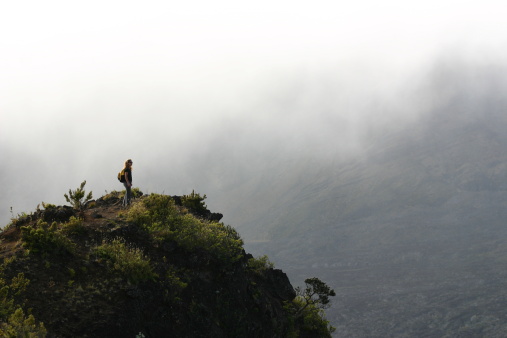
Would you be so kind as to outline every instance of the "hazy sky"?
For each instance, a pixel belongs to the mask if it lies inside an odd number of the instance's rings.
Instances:
[[[107,190],[122,188],[114,178],[125,159],[132,158],[138,174],[134,182],[144,190],[174,194],[190,192],[199,170],[186,170],[204,154],[217,153],[217,160],[245,156],[244,146],[257,156],[273,142],[285,140],[296,149],[315,150],[337,131],[350,141],[357,137],[365,120],[389,111],[370,109],[380,102],[396,103],[399,92],[410,83],[417,81],[440,59],[457,59],[481,63],[498,62],[506,56],[507,38],[506,6],[500,1],[354,1],[261,1],[243,3],[236,1],[50,1],[4,1],[0,6],[0,177],[3,195],[0,199],[0,220],[4,225],[10,216],[9,209],[13,205],[14,213],[32,211],[39,201],[63,204],[63,194],[85,179],[97,198]],[[220,151],[225,143],[229,148],[227,152]],[[227,180],[217,172],[217,180]]]

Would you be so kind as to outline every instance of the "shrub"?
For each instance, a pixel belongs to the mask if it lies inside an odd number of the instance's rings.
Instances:
[[[12,297],[12,293],[10,287],[3,278],[0,278],[0,319],[5,320],[14,310],[14,301]]]
[[[99,199],[99,200],[108,201],[113,200],[115,201],[119,199],[123,199],[126,193],[126,190],[119,191],[115,190],[108,192],[106,190],[106,194],[100,198]],[[144,194],[140,189],[136,187],[131,189],[132,198],[138,198],[144,195]]]
[[[109,242],[104,242],[99,246],[94,249],[97,256],[108,261],[112,270],[117,271],[133,283],[138,283],[147,280],[156,278],[148,259],[139,248],[131,247],[126,244],[122,239],[117,238]]]
[[[240,257],[242,250],[243,242],[236,230],[229,226],[221,223],[205,221],[197,218],[190,214],[185,214],[181,213],[170,196],[154,194],[152,194],[141,201],[135,203],[129,210],[127,214],[127,221],[132,222],[146,230],[159,240],[171,240],[176,242],[182,247],[187,250],[194,250],[199,248],[208,252],[218,259],[229,262],[235,261]]]
[[[247,263],[247,268],[252,269],[255,273],[260,274],[261,274],[265,271],[274,267],[274,265],[269,259],[267,255],[266,255],[255,258],[250,258]]]
[[[11,208],[11,215],[12,213],[11,222],[5,227],[8,228],[9,228],[13,226],[20,226],[20,225],[28,223],[30,221],[31,221],[33,214],[30,214],[30,215],[24,212],[23,212],[15,217],[13,214],[12,210],[12,206]]]
[[[182,205],[188,209],[190,211],[197,214],[204,214],[208,211],[207,207],[203,201],[207,198],[206,195],[200,196],[200,194],[196,193],[192,189],[192,193],[189,195],[183,195],[181,199],[182,203]]]
[[[89,201],[93,198],[92,196],[92,192],[90,192],[85,196],[85,192],[84,187],[86,183],[86,180],[81,183],[80,187],[73,191],[69,188],[69,195],[65,194],[64,195],[65,198],[67,202],[71,204],[74,208],[78,210],[82,210],[88,201]]]
[[[46,337],[47,333],[43,323],[37,324],[33,315],[26,316],[21,308],[17,308],[12,315],[8,318],[7,322],[1,324],[0,329],[0,333],[2,337],[6,337],[19,338],[17,337],[41,338]]]
[[[82,218],[77,218],[73,216],[71,216],[68,222],[62,224],[61,227],[62,227],[61,231],[64,233],[71,235],[79,235],[84,233],[88,230],[87,229],[84,225],[83,220]]]
[[[331,326],[329,322],[325,317],[324,311],[316,306],[315,304],[310,304],[306,303],[302,298],[297,298],[293,300],[291,306],[303,309],[298,315],[294,317],[294,320],[299,323],[299,332],[294,336],[296,337],[309,335],[310,336],[326,337],[331,338],[335,328]]]
[[[188,285],[186,282],[182,281],[178,274],[178,272],[175,268],[171,266],[167,270],[165,274],[164,283],[166,286],[165,293],[164,295],[166,300],[170,301],[173,300],[179,300],[178,296],[184,288],[185,289]]]
[[[188,250],[194,250],[198,248],[203,249],[222,261],[229,262],[236,261],[240,257],[242,252],[243,242],[236,230],[231,227],[220,223],[204,221],[196,218],[190,214],[182,215],[175,225],[172,235],[173,239],[181,246]]]
[[[134,203],[127,213],[127,221],[133,222],[139,226],[151,231],[162,230],[166,228],[178,218],[179,212],[175,205],[174,200],[169,196],[156,194],[152,194],[141,201]]]
[[[7,283],[3,273],[6,266],[11,260],[4,260],[4,263],[0,267],[0,337],[46,337],[46,332],[43,323],[36,324],[35,319],[32,315],[26,317],[20,306],[14,304],[14,297],[19,295],[24,292],[29,282],[29,280],[25,278],[23,273],[19,273],[16,277],[12,278],[11,282]]]
[[[131,189],[132,198],[138,198],[142,196],[143,196],[143,192],[138,188],[136,187]]]
[[[30,250],[30,253],[51,254],[57,254],[74,253],[74,244],[58,230],[56,221],[50,227],[47,222],[40,220],[37,223],[36,227],[26,226],[21,227],[22,240],[25,247]]]
[[[42,202],[42,206],[46,209],[53,209],[58,207],[54,204]]]

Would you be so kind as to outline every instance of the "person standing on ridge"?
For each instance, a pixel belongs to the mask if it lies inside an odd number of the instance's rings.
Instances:
[[[125,198],[124,196],[123,206],[127,206],[130,205],[131,199],[132,176],[132,165],[133,163],[131,159],[127,159],[129,160],[125,161],[123,172],[124,172],[124,184],[126,191]]]

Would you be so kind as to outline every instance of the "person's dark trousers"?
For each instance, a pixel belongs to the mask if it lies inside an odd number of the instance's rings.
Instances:
[[[129,185],[125,182],[124,184],[126,191],[125,198],[124,196],[123,206],[127,206],[130,205],[131,199],[131,186],[127,186]]]

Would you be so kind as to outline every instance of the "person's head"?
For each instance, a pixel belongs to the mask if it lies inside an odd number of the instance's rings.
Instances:
[[[129,160],[126,160],[124,166],[126,167],[124,168],[129,168],[131,167],[133,163],[131,159],[127,159]]]

